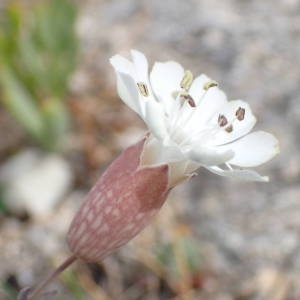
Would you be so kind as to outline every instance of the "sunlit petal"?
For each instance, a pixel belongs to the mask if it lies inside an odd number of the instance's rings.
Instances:
[[[250,106],[246,102],[239,100],[233,100],[235,101],[230,101],[225,104],[214,116],[211,120],[210,123],[218,127],[218,119],[220,115],[224,116],[229,123],[225,126],[224,126],[223,130],[219,130],[217,134],[215,134],[214,138],[211,143],[215,145],[220,145],[228,143],[233,141],[245,135],[250,132],[256,123],[256,119],[252,113]],[[236,113],[240,107],[245,110],[244,120],[238,120],[236,117]],[[230,128],[229,126],[232,126],[232,130],[225,131]]]
[[[273,158],[277,154],[279,153],[279,147],[278,140],[272,135],[266,132],[261,131],[257,131],[249,134],[238,140],[230,144],[225,145],[219,147],[220,149],[227,150],[231,149],[235,154],[233,158],[228,163],[235,165],[242,167],[254,167],[262,164]]]
[[[219,150],[218,148],[198,147],[195,146],[190,150],[186,153],[190,160],[197,162],[202,165],[207,166],[213,166],[217,165],[222,164],[230,160],[234,155],[233,151],[229,149],[223,150]]]

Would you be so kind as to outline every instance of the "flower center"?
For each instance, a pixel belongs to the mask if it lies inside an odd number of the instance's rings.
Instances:
[[[202,86],[204,91],[201,97],[196,102],[190,94],[189,91],[194,80],[194,77],[191,71],[187,70],[184,75],[180,83],[180,90],[176,90],[171,94],[174,99],[174,112],[170,115],[166,113],[166,119],[168,119],[169,131],[170,139],[175,143],[181,147],[189,147],[193,142],[200,141],[204,144],[210,144],[214,141],[216,141],[218,133],[222,130],[230,134],[234,129],[234,123],[237,122],[243,121],[245,117],[245,108],[240,107],[236,110],[230,121],[228,119],[224,114],[219,114],[216,124],[212,124],[211,122],[198,126],[197,121],[194,115],[197,111],[197,104],[202,102],[211,88],[218,86],[218,82],[211,80],[207,82]],[[149,89],[145,82],[137,82],[139,93],[144,97],[149,97]]]
[[[187,140],[189,140],[191,136],[190,131],[191,122],[193,122],[193,117],[197,110],[197,105],[193,97],[189,94],[189,90],[193,82],[193,74],[188,69],[185,73],[180,83],[181,90],[172,92],[172,95],[175,102],[177,102],[179,109],[177,109],[170,123],[170,136],[172,140],[176,143],[181,145],[185,144]],[[203,85],[204,92],[198,101],[199,104],[208,93],[209,89],[218,85],[217,81],[210,80]],[[207,132],[207,128],[205,128],[205,132]],[[189,106],[185,105],[187,102]],[[199,132],[199,130],[196,131]]]
[[[235,123],[243,121],[245,117],[245,108],[239,107],[235,112],[233,118],[229,121],[223,114],[219,114],[217,124],[213,125],[212,124],[208,124],[200,129],[197,129],[189,131],[188,134],[180,134],[186,137],[180,141],[179,144],[182,147],[189,147],[193,143],[200,140],[203,145],[211,144],[212,142],[217,140],[218,133],[223,130],[229,134],[234,130]],[[185,128],[183,127],[182,131],[185,131]]]
[[[172,93],[175,101],[179,102],[179,107],[170,123],[170,136],[173,141],[181,147],[189,147],[194,142],[199,141],[203,142],[203,145],[208,144],[215,143],[219,132],[222,130],[229,134],[234,130],[234,123],[237,122],[243,121],[245,117],[245,109],[241,107],[238,108],[229,119],[223,114],[219,114],[216,124],[208,123],[197,128],[197,121],[194,115],[197,111],[197,104],[189,93],[189,90],[193,81],[193,76],[190,71],[187,70],[180,84],[182,91],[176,91]],[[210,80],[203,85],[204,92],[197,103],[201,103],[211,88],[218,85],[216,81]],[[186,101],[190,106],[185,105]]]

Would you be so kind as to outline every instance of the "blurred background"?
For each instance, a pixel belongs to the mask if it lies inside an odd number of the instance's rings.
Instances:
[[[146,130],[141,120],[117,98],[114,73],[107,60],[116,53],[127,54],[132,47],[144,52],[151,62],[170,60],[178,61],[195,74],[205,73],[217,81],[230,99],[243,99],[249,103],[258,119],[257,128],[271,132],[280,140],[281,154],[268,164],[259,168],[259,172],[270,176],[271,182],[267,184],[242,182],[219,177],[199,169],[199,175],[175,189],[153,224],[130,243],[99,264],[77,263],[59,277],[49,288],[57,289],[59,293],[54,299],[120,299],[124,300],[191,299],[243,300],[254,299],[300,299],[300,184],[300,134],[300,2],[295,0],[261,1],[230,0],[226,1],[208,0],[88,0],[84,1],[58,0],[37,1],[31,0],[8,1],[0,0],[0,299],[16,299],[17,291],[22,287],[35,284],[51,270],[65,259],[69,253],[64,239],[70,222],[83,198],[97,178],[120,151],[138,140]]]

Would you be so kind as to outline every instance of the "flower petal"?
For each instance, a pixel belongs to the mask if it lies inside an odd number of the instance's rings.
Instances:
[[[187,151],[186,154],[190,160],[194,161],[204,166],[214,166],[222,164],[230,160],[234,155],[233,151],[229,149],[223,150],[219,150],[218,148],[208,147],[204,147],[193,145],[191,150]]]
[[[130,75],[134,76],[134,67],[132,62],[120,55],[114,55],[114,56],[110,58],[110,62],[114,68],[116,72],[120,72],[128,74],[132,74]]]
[[[176,62],[172,61],[161,63],[163,62],[156,62],[154,65],[150,74],[150,79],[152,87],[155,93],[158,97],[162,99],[166,96],[171,96],[172,92],[180,90],[180,83],[184,75],[184,70],[182,66]]]
[[[194,175],[196,170],[201,166],[197,163],[185,160],[182,161],[174,162],[169,163],[169,183],[168,187],[171,188],[173,187]]]
[[[133,62],[130,61],[120,55],[116,55],[111,58],[110,61],[116,72],[117,76],[117,84],[118,92],[120,97],[126,104],[143,118],[145,114],[145,100],[149,100],[153,95],[149,81],[148,68],[148,62],[144,54],[136,50],[131,50]],[[141,83],[146,84],[149,96],[144,96],[139,92],[137,83]]]
[[[187,160],[183,154],[178,146],[166,146],[157,139],[151,134],[147,139],[142,152],[140,164],[142,167],[147,166],[158,166],[164,164],[168,164],[169,168],[168,181],[169,179],[168,187],[171,188],[184,180],[189,178],[195,170],[201,166],[198,163]]]
[[[171,162],[176,162],[180,161],[185,160],[185,158],[179,147],[177,145],[171,146],[167,146],[165,145],[153,135],[150,135],[147,140],[141,156],[141,165],[156,165],[167,164]]]
[[[199,75],[201,76],[196,77],[191,86],[189,93],[191,95],[195,102],[197,106],[201,105],[201,110],[205,109],[206,113],[207,111],[207,107],[209,107],[209,105],[213,104],[213,107],[219,108],[225,104],[223,103],[227,102],[227,99],[225,93],[216,86],[205,89],[204,87],[207,83],[212,81],[213,80],[206,75],[204,74]],[[213,114],[216,111],[212,111]]]
[[[206,93],[202,100],[197,107],[198,110],[202,112],[201,115],[198,115],[199,118],[201,118],[201,123],[206,122],[212,117],[214,113],[224,105],[227,103],[227,98],[225,93],[217,87],[211,87]]]
[[[216,166],[212,167],[206,167],[206,169],[207,169],[213,173],[218,175],[223,176],[234,178],[236,178],[248,181],[268,182],[269,180],[270,179],[266,176],[262,176],[260,175],[256,172],[252,170],[236,170],[238,169],[226,170],[222,169]]]
[[[185,118],[182,117],[181,125],[186,127],[191,134],[192,135],[197,134],[197,132],[201,130],[214,115],[218,111],[227,103],[227,98],[225,93],[217,87],[212,87],[207,90],[203,88],[204,84],[212,80],[206,75],[202,74],[195,79],[190,89],[189,93],[195,102],[197,107],[193,108],[194,112],[191,114],[185,114],[188,116]],[[187,110],[192,110],[189,106]]]
[[[131,75],[125,73],[117,72],[116,71],[117,81],[117,88],[119,96],[124,102],[127,105],[134,111],[138,114],[143,118],[144,105],[142,104],[145,102],[140,101],[140,95],[139,95],[136,83],[132,77]]]
[[[189,93],[193,98],[196,104],[200,104],[199,103],[202,97],[206,90],[204,88],[205,83],[206,83],[212,80],[207,76],[208,75],[202,74],[201,75],[195,78],[189,90]]]
[[[151,99],[145,102],[145,115],[144,120],[152,134],[159,140],[162,142],[168,137],[168,133],[166,128],[165,117],[165,113],[162,105],[153,99]]]
[[[150,80],[152,88],[155,94],[159,100],[163,103],[167,113],[171,114],[173,105],[175,105],[175,103],[172,93],[180,90],[180,83],[184,75],[184,71],[183,67],[179,64],[173,61],[163,62],[156,62],[154,65],[150,74]]]
[[[138,82],[142,82],[146,84],[149,85],[148,67],[148,63],[147,59],[144,54],[136,50],[131,50],[131,53],[135,70],[136,80]],[[148,85],[148,90],[150,88]]]
[[[239,100],[233,100],[235,101],[230,101],[225,104],[213,117],[210,122],[212,125],[220,127],[218,131],[214,136],[213,140],[211,141],[213,145],[220,145],[224,144],[229,143],[249,133],[256,123],[256,119],[252,113],[250,106],[246,102]],[[218,119],[220,115],[225,116],[229,124],[221,128],[218,124]],[[236,113],[239,108],[245,109],[244,119],[239,121],[236,117]],[[231,124],[232,128],[229,132],[225,130]]]
[[[249,134],[238,140],[232,143],[221,146],[218,148],[225,149],[231,149],[234,153],[234,157],[228,163],[235,165],[242,167],[254,167],[262,164],[273,158],[277,154],[279,153],[279,144],[277,139],[272,135],[266,132],[261,131],[257,131]]]

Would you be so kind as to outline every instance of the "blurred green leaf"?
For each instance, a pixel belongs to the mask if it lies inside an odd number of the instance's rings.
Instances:
[[[0,85],[2,93],[2,101],[5,107],[40,145],[50,150],[58,148],[69,125],[70,120],[65,103],[69,79],[76,65],[78,44],[75,29],[77,11],[73,2],[66,0],[50,0],[40,2],[30,11],[24,11],[18,6],[10,3],[0,14]]]
[[[3,97],[2,101],[6,107],[11,113],[25,128],[27,130],[36,138],[40,139],[43,133],[43,122],[40,114],[35,105],[33,100],[31,96],[25,88],[23,84],[15,77],[12,71],[4,67],[1,71],[0,75],[3,91]]]
[[[64,283],[66,286],[70,291],[72,293],[73,299],[79,300],[83,300],[86,299],[87,296],[85,292],[79,284],[78,281],[77,275],[74,271],[70,270],[68,270],[62,274],[63,279]]]
[[[6,214],[4,213],[8,212],[8,209],[4,199],[3,188],[2,184],[1,186],[0,184],[0,215],[2,214]]]
[[[11,287],[11,286],[6,283],[0,283],[0,288],[1,288],[3,292],[6,297],[5,299],[8,300],[13,300],[17,299],[17,291]]]
[[[63,103],[58,99],[53,98],[48,100],[43,107],[43,117],[47,126],[47,131],[45,133],[47,140],[54,141],[58,141],[62,139],[69,126],[69,115]],[[54,148],[60,145],[52,145]],[[48,146],[51,147],[51,145]]]
[[[14,5],[12,5],[1,13],[0,22],[0,63],[8,63],[12,64],[12,58],[14,57],[17,47],[17,43],[20,30],[21,26],[21,14],[19,9]]]
[[[185,259],[191,271],[198,271],[201,265],[201,260],[198,243],[192,238],[190,237],[186,237],[178,241],[179,245],[178,245],[180,248],[185,257]]]
[[[177,248],[181,254],[181,259],[185,261],[186,264],[191,272],[196,272],[200,270],[201,264],[201,260],[199,246],[197,242],[191,236],[187,236],[178,239],[173,243],[163,244],[156,246],[155,251],[156,257],[160,264],[173,273],[177,273],[176,259],[175,254],[175,248]]]

